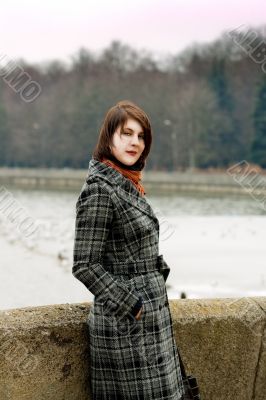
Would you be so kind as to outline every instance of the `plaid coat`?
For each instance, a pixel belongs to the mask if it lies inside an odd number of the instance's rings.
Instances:
[[[116,170],[92,158],[89,163],[89,171],[76,203],[76,218],[72,274],[78,279],[94,294],[94,300],[88,316],[90,360],[90,387],[93,400],[180,400],[184,392],[179,361],[173,332],[172,323],[165,283],[170,270],[162,255],[158,255],[159,229],[159,222],[147,200],[139,192],[131,182]],[[130,312],[138,300],[140,295],[143,299],[143,311],[139,321]]]

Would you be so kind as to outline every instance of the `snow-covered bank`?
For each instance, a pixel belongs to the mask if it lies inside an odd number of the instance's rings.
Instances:
[[[0,309],[5,309],[22,307],[75,302],[90,301],[93,296],[73,277],[69,268],[65,269],[61,263],[54,257],[47,255],[37,254],[26,248],[21,243],[11,244],[4,238],[0,237],[1,259],[0,270],[1,274],[0,287]]]
[[[170,298],[178,298],[181,291],[185,291],[189,298],[224,297],[259,296],[266,296],[266,250],[265,246],[266,218],[257,216],[233,217],[216,216],[192,217],[179,216],[171,219],[172,229],[161,233],[160,250],[165,256],[167,262],[171,268],[171,273],[168,280],[170,287],[168,293]],[[170,230],[173,234],[169,237]]]
[[[265,240],[266,220],[265,216],[181,216],[175,217],[169,216],[164,218],[160,218],[160,250],[171,269],[167,282],[169,298],[179,298],[182,291],[186,293],[188,298],[261,296],[266,296]],[[62,234],[51,238],[44,235],[32,247],[27,245],[21,240],[15,240],[9,228],[10,236],[5,231],[2,219],[0,240],[1,252],[0,309],[60,303],[73,303],[93,300],[93,296],[84,285],[74,278],[71,271],[71,257],[73,245],[73,218],[68,221],[69,234],[64,236],[63,244],[66,251],[65,256],[61,261],[57,254],[62,246]]]

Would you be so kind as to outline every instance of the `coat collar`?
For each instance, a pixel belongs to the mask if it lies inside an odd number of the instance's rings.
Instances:
[[[93,158],[89,162],[88,174],[86,180],[87,180],[89,176],[96,176],[108,183],[110,185],[112,185],[115,190],[116,194],[130,205],[135,207],[146,214],[154,220],[158,225],[158,220],[153,211],[152,208],[144,196],[142,196],[134,184],[117,170]]]

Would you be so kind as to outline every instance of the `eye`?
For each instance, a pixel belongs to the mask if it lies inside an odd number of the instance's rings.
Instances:
[[[123,131],[122,133],[126,135],[132,135],[132,133],[131,132],[127,132]],[[143,134],[141,134],[138,136],[142,139],[144,139],[145,135]]]

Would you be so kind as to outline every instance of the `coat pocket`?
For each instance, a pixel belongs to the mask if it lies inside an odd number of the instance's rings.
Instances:
[[[147,286],[145,289],[147,296],[147,301],[146,306],[147,310],[155,310],[159,309],[159,310],[164,306],[167,301],[167,295],[165,283],[163,275],[159,272],[157,272],[151,275]]]
[[[106,293],[95,298],[95,304],[99,314],[110,317],[119,318],[124,318],[129,315],[131,310],[136,303],[139,298],[139,293],[136,287],[131,279],[126,279],[125,275],[123,278],[116,275],[115,280],[114,287],[120,288],[117,291],[117,297],[115,291],[110,290],[106,290]]]

